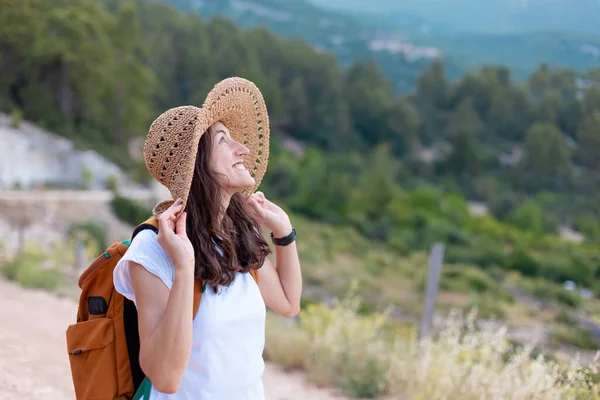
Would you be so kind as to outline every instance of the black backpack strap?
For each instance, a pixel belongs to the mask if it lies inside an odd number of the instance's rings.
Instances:
[[[139,337],[138,316],[137,309],[133,301],[126,298],[124,300],[124,309],[123,314],[125,335],[127,346],[134,389],[134,393],[137,391],[145,377],[145,375],[140,366],[139,361],[140,342]],[[131,240],[133,240],[137,234],[146,229],[150,229],[157,233],[158,233],[158,229],[150,223],[141,223],[133,232]]]
[[[140,224],[133,232],[131,240],[133,241],[133,240],[138,233],[146,229],[150,229],[154,231],[154,232],[158,234],[158,228],[155,226],[149,223],[145,223],[147,222]]]

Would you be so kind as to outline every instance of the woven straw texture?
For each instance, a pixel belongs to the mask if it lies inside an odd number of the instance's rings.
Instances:
[[[199,141],[204,132],[215,122],[221,122],[229,129],[233,138],[246,146],[250,153],[245,157],[244,164],[255,180],[255,185],[242,191],[247,197],[258,188],[266,171],[269,151],[269,120],[265,103],[260,91],[253,83],[243,78],[235,77],[218,82],[209,93],[201,108],[189,105],[172,108],[161,114],[151,125],[144,146],[144,157],[146,166],[150,174],[170,191],[172,199],[163,201],[154,206],[153,215],[157,217],[163,212],[180,196],[186,204],[193,176]]]

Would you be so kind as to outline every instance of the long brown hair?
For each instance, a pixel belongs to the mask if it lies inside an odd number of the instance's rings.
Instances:
[[[199,279],[215,289],[220,285],[227,286],[233,281],[236,272],[248,272],[250,268],[257,269],[261,267],[266,256],[270,254],[271,250],[263,236],[258,223],[251,214],[244,197],[240,192],[234,194],[220,224],[218,218],[222,205],[222,195],[216,173],[210,168],[209,161],[212,154],[213,131],[209,128],[202,136],[199,145],[193,178],[186,206],[187,218],[186,231],[195,251],[195,279]]]

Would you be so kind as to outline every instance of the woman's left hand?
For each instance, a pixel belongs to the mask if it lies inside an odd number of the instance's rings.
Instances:
[[[273,233],[275,237],[283,237],[289,234],[292,230],[291,223],[289,217],[284,210],[272,202],[268,200],[262,192],[257,192],[248,197],[247,202],[255,212],[259,223]]]

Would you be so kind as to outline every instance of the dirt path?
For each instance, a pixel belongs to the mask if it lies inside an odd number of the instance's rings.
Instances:
[[[58,297],[42,291],[24,289],[0,277],[0,321],[2,321],[0,331],[0,400],[40,400],[74,400],[71,378],[67,354],[65,350],[65,329],[72,322],[76,313],[76,305],[71,299]],[[329,391],[316,388],[308,383],[301,373],[289,374],[285,373],[276,366],[267,363],[264,381],[267,400],[326,400],[343,399]]]

